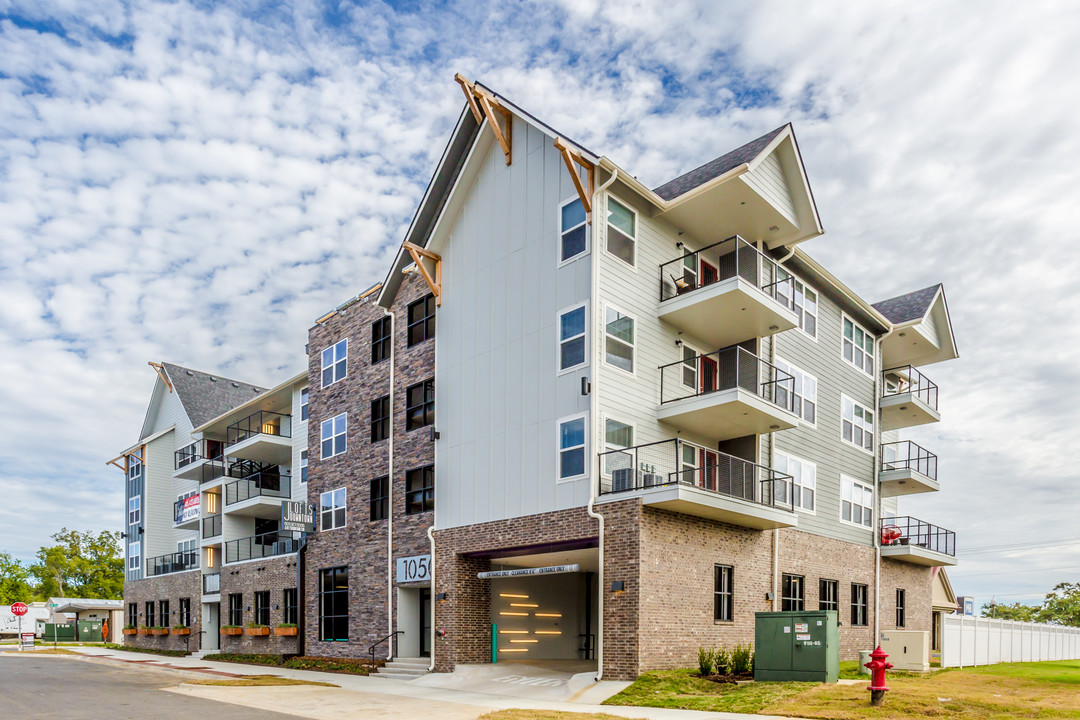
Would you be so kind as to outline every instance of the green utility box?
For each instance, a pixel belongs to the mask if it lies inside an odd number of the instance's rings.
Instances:
[[[758,681],[799,681],[837,683],[839,668],[839,641],[837,611],[794,611],[790,612],[756,612],[754,678]]]
[[[102,641],[102,621],[98,620],[79,620],[77,623],[77,640],[82,641],[98,642]]]
[[[76,641],[76,626],[65,623],[61,624],[45,623],[44,630],[41,638],[43,642],[64,641]]]

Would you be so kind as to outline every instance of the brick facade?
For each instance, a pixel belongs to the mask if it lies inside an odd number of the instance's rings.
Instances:
[[[142,628],[146,624],[145,603],[152,600],[155,604],[155,625],[170,628],[170,635],[160,636],[139,634],[123,636],[125,644],[142,648],[193,651],[198,651],[201,646],[202,619],[201,614],[201,571],[196,570],[124,582],[124,601],[125,625],[132,624]],[[190,634],[186,636],[172,634],[172,627],[179,623],[180,598],[188,598],[191,602],[191,617]],[[161,599],[169,602],[170,617],[164,620],[159,616]],[[128,606],[131,602],[137,605],[137,618],[130,617]]]
[[[294,655],[298,653],[298,638],[294,636],[277,636],[272,629],[284,621],[284,589],[298,587],[297,559],[296,554],[262,559],[222,567],[220,578],[220,626],[230,624],[229,611],[229,595],[236,593],[241,594],[244,608],[241,625],[245,626],[245,634],[233,636],[220,636],[219,645],[221,652],[237,653]],[[255,621],[255,592],[269,591],[270,609],[269,616],[270,636],[255,636],[247,634],[246,625]]]

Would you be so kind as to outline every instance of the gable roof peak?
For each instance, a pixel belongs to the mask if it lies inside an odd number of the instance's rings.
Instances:
[[[665,200],[671,200],[682,195],[739,166],[750,163],[762,153],[779,134],[792,125],[787,123],[737,148],[667,182],[652,191]]]
[[[892,324],[902,324],[924,318],[930,309],[943,284],[940,283],[887,299],[873,304],[874,308],[887,318]]]
[[[222,376],[163,362],[162,364],[193,427],[197,427],[246,402],[258,394],[265,392],[265,388]]]

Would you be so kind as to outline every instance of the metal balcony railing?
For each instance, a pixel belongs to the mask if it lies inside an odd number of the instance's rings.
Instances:
[[[660,265],[660,298],[661,302],[737,276],[751,283],[781,305],[794,312],[795,306],[793,277],[782,278],[777,263],[738,236],[734,236]]]
[[[247,500],[254,497],[287,498],[291,496],[290,484],[291,475],[274,470],[258,472],[225,485],[225,502],[226,506]]]
[[[882,472],[907,469],[918,472],[932,480],[937,481],[938,457],[933,453],[911,441],[902,441],[882,444]]]
[[[220,594],[220,573],[204,574],[203,577],[203,594]]]
[[[210,460],[221,459],[223,451],[223,442],[214,440],[203,440],[194,442],[174,452],[174,468],[178,470],[205,459]]]
[[[227,438],[226,445],[233,445],[260,434],[281,437],[291,437],[291,415],[266,411],[259,411],[229,426],[226,432]]]
[[[155,576],[191,570],[199,568],[199,550],[191,550],[154,557],[147,558],[147,576]]]
[[[202,538],[206,539],[220,536],[222,531],[222,516],[218,514],[209,516],[202,518]]]
[[[739,388],[750,392],[771,403],[793,413],[794,377],[741,347],[731,347],[719,351],[678,361],[661,367],[661,404],[721,391]]]
[[[938,410],[938,386],[930,380],[913,366],[906,365],[883,371],[883,397],[902,394],[910,393],[919,398],[934,410]]]
[[[633,447],[607,451],[599,455],[600,471],[600,494],[618,493],[657,487],[678,485],[691,486],[715,493],[785,510],[794,511],[792,477],[741,458],[687,443],[678,438]]]
[[[299,549],[300,533],[290,532],[272,532],[225,542],[225,563],[233,563],[256,558],[273,556],[295,552]]]
[[[882,521],[882,535],[884,539],[888,529],[894,528],[900,531],[900,536],[888,542],[883,542],[883,546],[913,546],[920,547],[952,556],[956,554],[955,532],[925,522],[909,516],[901,516],[893,518],[887,518]]]

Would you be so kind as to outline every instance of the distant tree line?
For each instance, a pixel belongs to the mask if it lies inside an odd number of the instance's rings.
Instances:
[[[28,602],[44,600],[50,597],[65,597],[107,599],[122,599],[124,579],[124,566],[119,533],[110,531],[82,532],[65,528],[52,536],[53,544],[39,548],[34,563],[24,564],[7,552],[0,552],[0,606],[5,606],[17,601]]]
[[[1046,597],[1041,605],[1031,605],[1019,603],[1003,604],[990,603],[982,606],[982,616],[1003,619],[1080,627],[1080,582],[1076,583],[1063,582],[1058,584]]]

